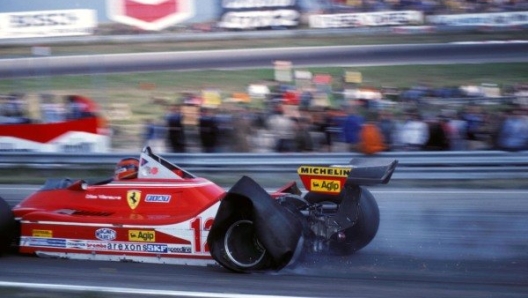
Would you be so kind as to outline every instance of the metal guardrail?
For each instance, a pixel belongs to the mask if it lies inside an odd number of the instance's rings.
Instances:
[[[231,153],[207,154],[199,153],[173,154],[160,154],[166,159],[195,173],[228,173],[232,175],[236,173],[258,173],[262,174],[283,173],[296,173],[297,168],[301,165],[328,165],[347,164],[353,158],[375,158],[396,159],[400,162],[392,179],[415,179],[419,180],[436,179],[528,179],[528,151],[516,152],[492,151],[451,151],[449,152],[386,152],[373,156],[367,156],[355,153]],[[7,169],[19,169],[23,168],[42,169],[97,170],[111,169],[119,159],[132,155],[123,153],[95,154],[22,153],[3,152],[0,156],[0,168]]]
[[[196,32],[163,33],[151,34],[127,35],[99,35],[76,37],[55,37],[51,38],[47,37],[37,38],[19,38],[3,39],[1,43],[5,46],[30,46],[42,44],[50,45],[69,44],[109,44],[132,43],[176,42],[197,41],[206,41],[225,40],[240,39],[249,40],[253,39],[274,38],[318,37],[339,36],[360,35],[387,34],[391,32],[390,26],[380,28],[353,28],[321,29],[270,30],[244,31]]]
[[[80,36],[28,38],[8,38],[2,39],[2,46],[30,46],[43,44],[47,45],[72,44],[78,45],[137,43],[174,42],[201,41],[229,40],[238,39],[244,40],[261,39],[286,38],[314,37],[345,36],[352,36],[390,34],[394,33],[394,27],[364,27],[360,28],[342,28],[308,29],[272,30],[239,31],[197,32],[155,33],[132,35],[104,35]],[[480,32],[481,27],[475,26],[453,26],[435,25],[434,27],[436,32],[447,33],[457,33]],[[415,33],[411,30],[405,34],[424,34],[418,29]]]

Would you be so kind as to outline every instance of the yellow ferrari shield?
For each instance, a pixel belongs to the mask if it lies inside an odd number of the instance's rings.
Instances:
[[[141,197],[141,191],[135,190],[130,190],[127,192],[127,196],[126,196],[128,204],[131,209],[135,209],[138,205],[140,201]]]

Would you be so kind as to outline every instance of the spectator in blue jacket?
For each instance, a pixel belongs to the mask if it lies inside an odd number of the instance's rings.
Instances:
[[[353,105],[347,105],[346,108],[347,115],[343,123],[342,129],[345,142],[348,144],[350,151],[357,151],[357,147],[359,140],[359,136],[362,126],[364,123],[364,118],[358,114],[356,106],[352,104]]]

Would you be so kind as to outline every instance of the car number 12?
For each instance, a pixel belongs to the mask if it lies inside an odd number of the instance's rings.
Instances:
[[[193,230],[194,238],[194,251],[197,253],[209,253],[209,248],[206,242],[202,242],[202,232],[205,231],[209,231],[211,228],[213,224],[214,218],[209,218],[204,221],[203,222],[201,217],[197,217],[191,221],[191,229]]]

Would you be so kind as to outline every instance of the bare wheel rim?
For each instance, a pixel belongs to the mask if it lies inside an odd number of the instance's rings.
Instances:
[[[256,236],[253,222],[249,220],[240,220],[233,223],[226,232],[224,240],[224,248],[229,260],[238,266],[244,268],[249,268],[258,264],[264,257],[266,252],[265,248],[261,245]]]

